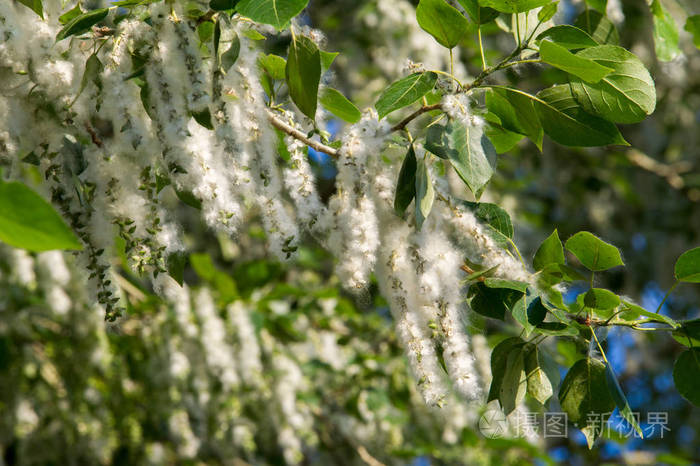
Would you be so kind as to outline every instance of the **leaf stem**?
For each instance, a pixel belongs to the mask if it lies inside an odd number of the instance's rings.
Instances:
[[[665,295],[664,296],[656,311],[654,312],[658,314],[661,310],[663,305],[668,297],[676,287],[679,283],[677,280],[669,289]]]
[[[478,32],[478,39],[479,45],[482,64],[482,69],[484,72],[487,68],[484,51],[483,45],[482,38],[481,26],[479,25],[477,30]]]
[[[322,152],[332,157],[337,158],[339,154],[338,150],[322,143],[311,139],[297,129],[281,120],[276,116],[270,112],[268,112],[268,119],[273,126],[283,132],[297,139],[318,152]]]

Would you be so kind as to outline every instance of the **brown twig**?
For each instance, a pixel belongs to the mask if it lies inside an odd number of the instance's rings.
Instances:
[[[392,127],[390,131],[398,131],[402,130],[413,120],[419,116],[427,112],[440,109],[442,104],[438,103],[431,105],[423,106],[414,112]]]

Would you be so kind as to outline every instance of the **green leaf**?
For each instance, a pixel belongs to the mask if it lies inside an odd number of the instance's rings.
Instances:
[[[579,28],[586,32],[599,44],[606,44],[619,45],[619,35],[617,30],[613,23],[600,13],[594,10],[585,10],[575,21],[574,26]]]
[[[657,57],[660,61],[670,61],[681,53],[679,46],[679,33],[674,19],[663,7],[659,0],[653,0],[650,7],[653,16],[655,49]]]
[[[18,0],[20,4],[21,3],[29,8],[42,18],[42,21],[44,18],[43,13],[43,9],[42,0]]]
[[[314,121],[317,106],[318,90],[321,73],[320,53],[318,48],[314,42],[305,36],[297,36],[294,41],[290,44],[288,58],[286,66],[286,77],[290,96],[301,112]]]
[[[499,12],[491,8],[479,6],[478,0],[458,0],[460,4],[466,11],[470,18],[478,25],[485,24],[494,20],[499,14]]]
[[[584,231],[577,233],[568,239],[565,244],[566,249],[576,256],[583,266],[592,271],[603,271],[620,265],[624,265],[618,248],[602,240],[589,232]]]
[[[420,0],[416,10],[416,16],[419,26],[434,37],[443,46],[450,49],[457,46],[468,29],[469,25],[467,19],[456,9],[450,5],[444,0]]]
[[[339,52],[329,52],[321,50],[320,52],[321,58],[322,68],[325,70],[329,69],[337,56],[339,55]]]
[[[632,411],[624,393],[610,364],[606,363],[605,365],[606,369],[606,377],[608,388],[611,393],[613,399],[619,410],[620,414],[635,430],[639,434],[640,438],[644,438],[642,431]]]
[[[684,252],[677,260],[674,269],[674,275],[676,279],[681,282],[696,283],[700,283],[700,247],[695,248]]]
[[[539,274],[538,281],[542,287],[550,287],[563,281],[569,282],[580,281],[584,281],[587,279],[573,268],[563,264],[551,263],[545,266],[537,273]]]
[[[103,69],[103,65],[95,53],[93,53],[87,60],[85,69],[82,77],[81,82],[76,98],[81,95],[88,83],[95,80],[99,75]]]
[[[571,88],[577,101],[587,112],[599,115],[608,120],[620,123],[635,123],[642,120],[654,111],[656,103],[656,94],[654,82],[646,68],[636,56],[623,48],[611,45],[603,45],[582,50],[575,55],[590,59],[615,70],[596,83],[587,83],[575,78],[571,79]]]
[[[700,319],[691,320],[682,322],[678,328],[672,332],[672,335],[675,340],[684,345],[690,347],[700,347]]]
[[[285,78],[286,60],[282,57],[272,54],[267,55],[263,54],[258,59],[258,63],[264,72],[271,78],[275,80],[284,80]]]
[[[212,121],[212,117],[209,108],[205,108],[204,110],[197,112],[192,112],[193,117],[198,124],[212,131],[214,128]]]
[[[338,90],[326,86],[321,92],[319,100],[323,107],[337,117],[349,123],[355,123],[360,120],[361,116],[360,110]]]
[[[700,406],[700,377],[697,376],[700,374],[700,348],[691,348],[681,354],[674,364],[673,375],[674,381],[676,388],[681,395],[696,406]]]
[[[606,14],[607,0],[585,0],[586,4],[592,8],[603,14]]]
[[[90,11],[74,18],[61,29],[57,35],[56,40],[58,42],[70,36],[84,33],[90,30],[90,28],[104,19],[109,14],[109,9],[104,8]]]
[[[224,71],[228,71],[235,63],[239,57],[241,44],[238,35],[234,33],[232,39],[231,44],[227,50],[220,55],[220,61],[221,67]]]
[[[528,284],[524,282],[517,281],[498,278],[488,277],[483,282],[487,287],[492,288],[502,288],[509,289],[525,293],[527,289]]]
[[[535,254],[533,261],[533,266],[537,272],[541,270],[547,265],[552,264],[565,264],[565,258],[561,241],[558,235],[558,231],[555,229],[551,235],[542,243]]]
[[[251,19],[254,21],[272,25],[279,31],[287,27],[291,19],[299,14],[307,5],[309,0],[241,0],[237,6],[238,13]]]
[[[527,393],[541,404],[545,404],[553,395],[553,387],[548,376],[541,366],[541,353],[536,345],[528,344],[524,348],[524,367],[527,383]]]
[[[183,285],[184,273],[184,269],[186,264],[188,260],[188,256],[183,252],[176,252],[171,254],[167,256],[166,264],[167,270],[169,275],[181,286]]]
[[[496,163],[496,151],[491,142],[486,136],[482,125],[469,125],[465,122],[458,120],[452,120],[443,126],[435,125],[435,129],[427,135],[425,148],[439,157],[448,159],[459,175],[478,200],[493,175]]]
[[[431,90],[432,90],[436,83],[438,78],[436,73],[432,72],[423,72],[410,75],[395,82],[383,91],[375,105],[380,119],[384,117],[392,112],[414,103]]]
[[[483,282],[478,282],[470,285],[467,295],[467,301],[471,309],[475,312],[486,317],[502,320],[504,320],[506,311],[516,303],[524,293],[506,288],[490,288]]]
[[[584,58],[577,54],[573,54],[566,48],[548,40],[543,40],[540,44],[540,56],[543,61],[570,74],[578,77],[587,82],[596,83],[613,71],[613,69],[599,64],[592,60]]]
[[[197,26],[197,32],[199,39],[201,43],[207,43],[211,40],[214,35],[214,31],[215,27],[214,23],[210,21],[205,21]]]
[[[539,92],[534,99],[536,111],[545,133],[557,143],[567,146],[589,147],[614,144],[623,145],[628,145],[614,124],[585,112],[581,106],[575,100],[569,85],[556,85]]]
[[[505,238],[512,239],[514,231],[511,219],[509,215],[506,211],[496,204],[490,203],[479,203],[462,200],[459,202],[474,213],[477,219]]]
[[[241,31],[242,35],[247,38],[256,41],[265,40],[265,36],[256,30],[254,29],[245,29]]]
[[[519,13],[526,12],[535,8],[549,4],[553,0],[479,0],[479,4],[484,7],[489,7],[504,13]]]
[[[595,315],[602,318],[608,318],[612,315],[612,311],[621,304],[620,298],[614,293],[606,289],[598,288],[591,288],[584,294],[584,305],[596,311]]]
[[[520,338],[514,337],[505,340],[498,344],[494,349],[491,356],[491,361],[492,381],[489,392],[488,401],[498,399],[503,410],[506,415],[511,413],[524,396],[527,386],[525,377],[523,348],[525,344]]]
[[[502,126],[507,130],[528,136],[539,149],[542,150],[543,130],[536,113],[532,100],[518,93],[510,92],[506,89],[500,88],[496,88],[486,92],[486,105],[490,112],[498,117]]]
[[[218,11],[232,10],[235,7],[239,0],[212,0],[208,3],[211,10]]]
[[[694,15],[688,17],[684,26],[684,30],[693,35],[693,42],[698,49],[700,49],[700,15]]]
[[[422,159],[417,162],[417,168],[415,176],[416,196],[415,210],[416,224],[418,229],[421,229],[424,222],[430,213],[432,208],[435,196],[433,185],[425,159]]]
[[[513,307],[512,312],[514,319],[522,325],[525,331],[526,336],[530,334],[534,329],[535,327],[543,322],[547,313],[547,309],[543,304],[540,296],[533,294],[525,294]]]
[[[77,3],[74,8],[63,14],[59,18],[59,22],[61,25],[65,25],[75,18],[81,15],[83,11],[80,7],[80,3]]]
[[[416,193],[416,178],[417,162],[413,145],[411,145],[405,157],[400,170],[395,194],[394,207],[397,214],[402,217],[408,207],[415,197]]]
[[[556,13],[558,8],[559,2],[555,0],[555,2],[548,4],[541,8],[537,15],[537,18],[540,23],[545,23],[551,19]]]
[[[490,121],[489,118],[494,117],[495,119],[499,118],[489,112],[486,117],[485,132],[487,136],[492,143],[495,149],[497,154],[502,154],[510,151],[522,140],[524,136],[521,134],[510,131],[502,127],[499,123]]]
[[[21,182],[4,182],[0,181],[0,240],[12,246],[38,252],[57,249],[63,249],[78,250],[82,249],[81,244],[69,227],[65,224],[60,215],[39,195]]]
[[[568,372],[561,385],[559,392],[559,399],[562,410],[567,413],[568,419],[580,428],[586,437],[590,449],[595,440],[600,434],[602,430],[601,416],[609,413],[615,408],[615,401],[608,390],[605,365],[600,361],[590,358],[578,360]],[[588,417],[591,413],[594,417]]]
[[[625,320],[637,320],[641,316],[649,318],[644,322],[654,322],[667,324],[673,328],[676,328],[680,325],[674,320],[661,314],[651,312],[631,302],[622,299],[622,304],[625,310],[618,315],[619,318]]]
[[[570,50],[576,50],[595,46],[599,45],[588,33],[576,27],[569,25],[559,25],[550,28],[544,31],[536,37],[537,42],[547,39],[557,44]]]
[[[543,322],[535,327],[534,331],[540,334],[551,336],[573,336],[578,334],[578,332],[575,328],[571,327],[566,324],[562,322]]]

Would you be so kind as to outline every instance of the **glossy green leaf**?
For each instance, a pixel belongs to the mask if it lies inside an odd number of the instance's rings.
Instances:
[[[601,116],[610,121],[621,123],[634,123],[642,120],[654,111],[656,104],[656,94],[654,82],[646,68],[636,56],[623,48],[611,45],[605,45],[584,49],[575,55],[593,60],[615,70],[596,83],[584,82],[574,77],[571,81],[571,88],[576,100],[587,112]]]
[[[339,91],[333,88],[325,87],[320,94],[319,101],[323,107],[337,117],[349,123],[355,123],[360,120],[362,115],[359,109]]]
[[[257,22],[273,25],[278,30],[286,29],[291,19],[298,15],[307,5],[309,0],[241,0],[237,5],[237,12]]]
[[[551,19],[556,13],[559,5],[559,1],[557,1],[548,4],[541,8],[537,15],[537,18],[540,23],[545,23]]]
[[[188,255],[181,251],[180,252],[176,252],[169,255],[166,260],[166,267],[169,275],[182,287],[184,280],[184,272],[185,266],[188,260]]]
[[[535,98],[534,105],[545,133],[557,143],[567,146],[589,147],[614,144],[623,145],[628,145],[614,124],[585,112],[581,106],[575,100],[569,85],[556,85],[539,92]]]
[[[84,33],[90,30],[90,28],[106,18],[110,9],[104,8],[100,9],[92,10],[74,18],[61,29],[57,35],[56,40],[58,42],[70,36]]]
[[[662,3],[658,0],[653,0],[650,7],[653,17],[654,32],[653,32],[656,55],[660,61],[670,61],[681,53],[679,46],[679,34],[677,26],[673,18],[663,7]]]
[[[542,243],[536,252],[533,261],[533,267],[538,271],[542,270],[546,265],[553,264],[565,264],[565,258],[561,241],[558,235],[558,231],[555,229],[551,235],[544,241]]]
[[[523,294],[522,292],[506,288],[490,288],[483,282],[478,282],[470,285],[467,295],[467,301],[471,309],[475,312],[486,317],[502,320],[504,320],[506,312],[518,301]]]
[[[63,14],[59,18],[59,22],[61,25],[65,25],[75,18],[83,14],[83,10],[80,8],[80,4],[78,2],[74,8]]]
[[[673,374],[674,381],[676,388],[681,395],[696,406],[700,406],[700,377],[697,376],[700,374],[700,348],[691,348],[681,354],[676,361],[674,365]]]
[[[550,3],[553,0],[479,0],[480,5],[484,7],[489,7],[504,13],[517,13],[526,12],[535,8],[544,6]]]
[[[426,161],[423,159],[417,161],[417,166],[415,178],[416,190],[415,215],[417,228],[421,229],[424,222],[432,210],[435,194],[432,182]]]
[[[20,4],[22,4],[29,8],[33,11],[43,19],[44,19],[43,12],[43,7],[42,0],[18,0]]]
[[[606,377],[608,388],[616,405],[617,405],[620,415],[632,426],[641,438],[645,438],[639,424],[632,411],[624,393],[610,364],[606,363],[605,365],[606,369]]]
[[[231,43],[228,49],[220,55],[220,61],[221,67],[224,71],[228,71],[235,63],[239,57],[241,44],[238,35],[234,33],[232,39]]]
[[[417,162],[413,146],[411,145],[405,157],[400,170],[395,194],[394,209],[399,216],[403,216],[406,210],[415,197],[416,193],[416,178]]]
[[[576,50],[595,46],[599,45],[588,33],[574,26],[568,25],[559,25],[550,28],[544,31],[537,36],[536,40],[541,41],[547,39],[557,44],[570,50]]]
[[[567,413],[568,419],[580,428],[586,437],[590,449],[596,438],[600,435],[602,428],[600,416],[610,413],[615,408],[615,401],[608,390],[605,365],[600,361],[590,358],[580,360],[571,367],[562,382],[559,392],[559,399],[562,410]]]
[[[457,46],[468,29],[469,25],[467,19],[456,9],[450,5],[444,0],[420,0],[416,10],[416,16],[419,26],[434,37],[441,45],[450,49]]]
[[[61,249],[78,250],[82,249],[81,244],[69,227],[65,224],[60,215],[39,195],[21,182],[4,182],[0,181],[0,240],[12,246],[33,251],[43,251]]]
[[[579,28],[587,33],[599,44],[606,44],[619,45],[619,34],[613,23],[602,14],[594,10],[586,10],[574,21],[574,26]]]
[[[609,290],[600,288],[591,288],[584,294],[584,303],[586,307],[593,309],[596,316],[600,318],[606,319],[612,316],[612,311],[618,307],[621,303],[619,296]]]
[[[511,92],[506,89],[500,88],[496,88],[486,92],[486,105],[490,112],[498,117],[502,126],[507,130],[525,135],[541,150],[543,137],[543,130],[536,113],[532,100],[522,94]]]
[[[204,110],[197,112],[192,112],[192,115],[196,122],[201,125],[201,126],[210,130],[214,130],[214,124],[213,126],[212,117],[209,108],[204,108]]]
[[[339,54],[339,52],[329,52],[321,50],[320,52],[322,68],[325,70],[329,69]]]
[[[89,82],[96,80],[103,69],[103,65],[95,53],[94,53],[87,59],[84,72],[81,81],[79,89],[76,97],[82,94],[82,93]]]
[[[678,328],[672,332],[673,338],[680,343],[688,347],[696,347],[700,348],[700,318],[692,320],[681,322]]]
[[[661,314],[648,311],[640,306],[626,300],[622,300],[622,304],[625,310],[619,314],[618,317],[623,320],[636,320],[643,316],[648,318],[644,322],[654,322],[667,324],[673,328],[679,327],[679,324],[675,320]]]
[[[458,174],[478,200],[485,187],[493,175],[496,163],[496,152],[493,145],[484,132],[483,125],[469,125],[462,121],[452,120],[442,127],[436,124],[430,139],[426,140],[425,148],[440,157],[448,159]]]
[[[678,258],[675,264],[674,271],[675,278],[681,282],[700,283],[700,247],[695,248],[685,252]]]
[[[392,112],[414,103],[434,88],[437,81],[437,74],[433,72],[422,72],[412,74],[395,82],[383,91],[375,105],[380,119],[384,117]]]
[[[620,265],[624,265],[618,248],[610,244],[605,242],[591,233],[583,231],[577,233],[568,239],[565,244],[566,249],[576,256],[583,265],[590,270],[595,271],[603,271]]]
[[[487,277],[483,282],[487,287],[492,288],[504,288],[513,290],[525,293],[528,285],[527,283],[514,280],[500,279],[502,278]]]
[[[497,154],[501,154],[506,153],[513,149],[524,137],[522,134],[516,133],[503,128],[500,123],[491,121],[486,116],[485,133],[495,148]],[[495,115],[490,114],[496,119]]]
[[[537,345],[529,344],[524,346],[524,367],[527,384],[527,393],[533,398],[543,405],[552,397],[554,393],[552,384],[548,376],[541,365],[541,353]]]
[[[290,96],[301,112],[314,121],[317,107],[318,90],[321,73],[320,53],[318,48],[312,40],[304,36],[297,36],[290,46],[285,72]]]
[[[515,337],[504,340],[494,348],[491,357],[492,380],[487,401],[498,400],[505,414],[510,414],[524,397],[527,385],[524,368],[524,359],[523,348],[525,344],[520,338]]]
[[[286,60],[282,57],[273,54],[263,55],[258,58],[258,62],[260,66],[269,77],[275,80],[285,80]]]
[[[494,20],[499,14],[499,12],[491,8],[480,6],[478,0],[458,0],[460,4],[465,10],[471,19],[478,25],[485,24]]]
[[[540,296],[533,294],[525,294],[513,307],[512,312],[514,319],[522,325],[525,331],[525,335],[529,335],[533,331],[535,327],[543,322],[547,314],[547,309],[543,304]]]
[[[548,64],[580,78],[586,82],[595,83],[599,82],[602,78],[610,74],[614,69],[599,64],[595,61],[584,58],[577,54],[573,54],[566,48],[548,40],[543,40],[540,44],[540,54],[541,60]]]
[[[700,15],[695,15],[687,17],[686,24],[683,29],[693,36],[693,42],[698,49],[700,49]]]
[[[506,239],[512,239],[514,231],[511,219],[508,213],[497,204],[481,202],[481,203],[466,201],[463,200],[459,203],[472,211],[478,220],[487,226],[496,233]]]

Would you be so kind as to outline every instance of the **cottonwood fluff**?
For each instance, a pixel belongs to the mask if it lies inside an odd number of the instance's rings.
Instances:
[[[482,393],[469,343],[470,338],[467,334],[461,295],[462,287],[460,281],[462,259],[458,251],[442,230],[443,218],[436,216],[428,218],[421,231],[416,234],[414,239],[416,247],[414,258],[418,272],[419,299],[422,301],[423,307],[429,309],[434,316],[440,332],[443,354],[448,373],[457,391],[468,400],[478,399]]]
[[[363,116],[361,120],[350,128],[343,138],[337,163],[338,173],[336,180],[338,191],[329,204],[334,216],[336,231],[331,234],[329,245],[339,258],[336,271],[342,283],[350,290],[358,290],[366,287],[377,259],[376,252],[380,243],[377,213],[371,193],[371,182],[375,169],[378,165],[382,146],[389,133],[388,123],[379,121],[375,110],[368,110]]]

